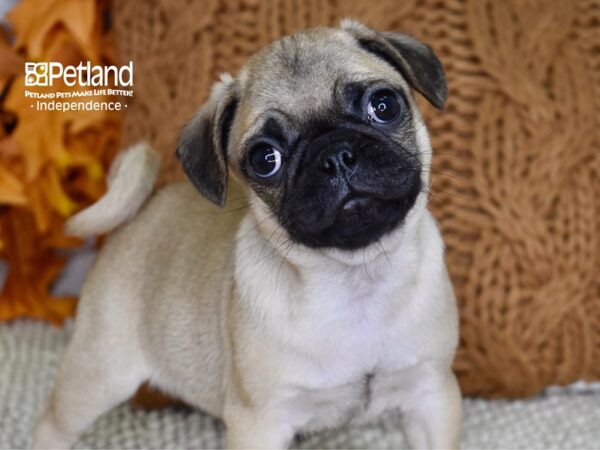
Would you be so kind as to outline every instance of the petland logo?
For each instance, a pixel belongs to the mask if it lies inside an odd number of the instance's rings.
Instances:
[[[133,62],[119,67],[113,65],[109,66],[92,65],[89,61],[86,63],[81,62],[76,66],[70,65],[64,66],[59,62],[25,62],[25,86],[29,87],[38,86],[52,86],[55,80],[61,79],[65,85],[71,87],[77,85],[81,87],[105,87],[110,86],[125,87],[129,87],[133,86]]]
[[[89,61],[80,63],[76,66],[72,65],[64,65],[59,62],[25,62],[25,69],[25,97],[35,101],[29,106],[39,111],[120,111],[128,107],[126,98],[133,96],[133,62],[119,67],[113,65],[109,66],[92,65]],[[38,87],[50,89],[32,89]]]

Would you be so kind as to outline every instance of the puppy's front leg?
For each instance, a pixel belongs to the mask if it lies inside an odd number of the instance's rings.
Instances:
[[[227,440],[228,448],[233,449],[287,449],[293,437],[294,432],[291,426],[283,421],[279,415],[273,412],[258,411],[253,408],[238,406],[227,407],[224,416],[227,427]]]
[[[455,377],[450,368],[435,368],[429,367],[419,373],[419,379],[414,381],[418,387],[414,390],[417,394],[406,404],[402,408],[402,422],[404,434],[410,449],[458,449],[460,445],[460,433],[462,418],[462,401],[460,391]]]

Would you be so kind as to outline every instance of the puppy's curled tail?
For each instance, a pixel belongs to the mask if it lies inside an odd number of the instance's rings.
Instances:
[[[158,153],[144,141],[135,145],[118,155],[110,168],[107,180],[108,188],[106,193],[97,202],[73,216],[66,222],[65,230],[68,235],[83,237],[100,234],[108,232],[135,216],[138,211],[152,193],[160,165],[160,158]]]

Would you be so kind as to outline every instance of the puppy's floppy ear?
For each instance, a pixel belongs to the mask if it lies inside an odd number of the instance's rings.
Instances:
[[[384,60],[401,73],[412,87],[419,92],[438,109],[442,109],[447,98],[447,88],[445,76],[441,63],[429,46],[406,34],[391,32],[377,32],[353,20],[344,20],[341,24],[342,29],[353,35],[361,47]]]
[[[238,103],[235,82],[229,75],[224,75],[219,83],[215,84],[207,102],[184,128],[176,154],[182,164],[184,171],[195,187],[208,199],[220,207],[224,206],[226,199],[228,172],[227,163],[227,150],[229,133]]]

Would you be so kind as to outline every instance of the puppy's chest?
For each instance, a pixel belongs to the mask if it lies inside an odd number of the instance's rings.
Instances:
[[[345,285],[330,285],[310,294],[310,301],[301,299],[291,311],[284,326],[289,350],[284,357],[287,375],[286,379],[303,390],[302,394],[319,404],[327,403],[329,398],[344,398],[351,402],[362,402],[369,389],[370,382],[378,371],[397,370],[415,363],[418,357],[411,349],[411,324],[406,322],[403,309],[404,299],[394,286],[368,286],[349,283]]]
[[[356,420],[360,420],[366,415],[372,401],[372,385],[374,374],[368,373],[355,381],[341,385],[320,389],[314,389],[300,388],[290,399],[290,411],[296,426],[304,431],[309,431],[321,429],[325,427],[333,427]]]
[[[409,279],[404,282],[386,283],[372,283],[349,280],[326,283],[304,292],[302,297],[296,298],[285,325],[290,344],[294,351],[287,354],[285,365],[289,370],[287,379],[291,388],[286,396],[293,404],[303,429],[308,430],[324,426],[333,426],[366,417],[388,394],[381,389],[384,374],[397,373],[419,361],[420,355],[415,350],[415,321],[410,318],[410,305],[414,290]]]
[[[383,363],[391,342],[400,338],[406,326],[401,319],[404,298],[408,291],[404,292],[395,285],[383,283],[367,283],[338,281],[314,286],[306,290],[289,310],[286,326],[293,345],[300,353],[308,356],[308,366],[313,366],[319,371],[325,367],[333,382],[348,377],[354,378],[359,373],[368,373],[376,366]]]
[[[402,381],[405,377],[401,370],[393,373],[376,371],[366,372],[355,380],[347,383],[320,389],[299,388],[295,390],[294,394],[289,397],[289,411],[296,426],[303,431],[310,431],[352,423],[359,423],[377,416],[389,409],[400,407],[406,399],[407,394]]]

